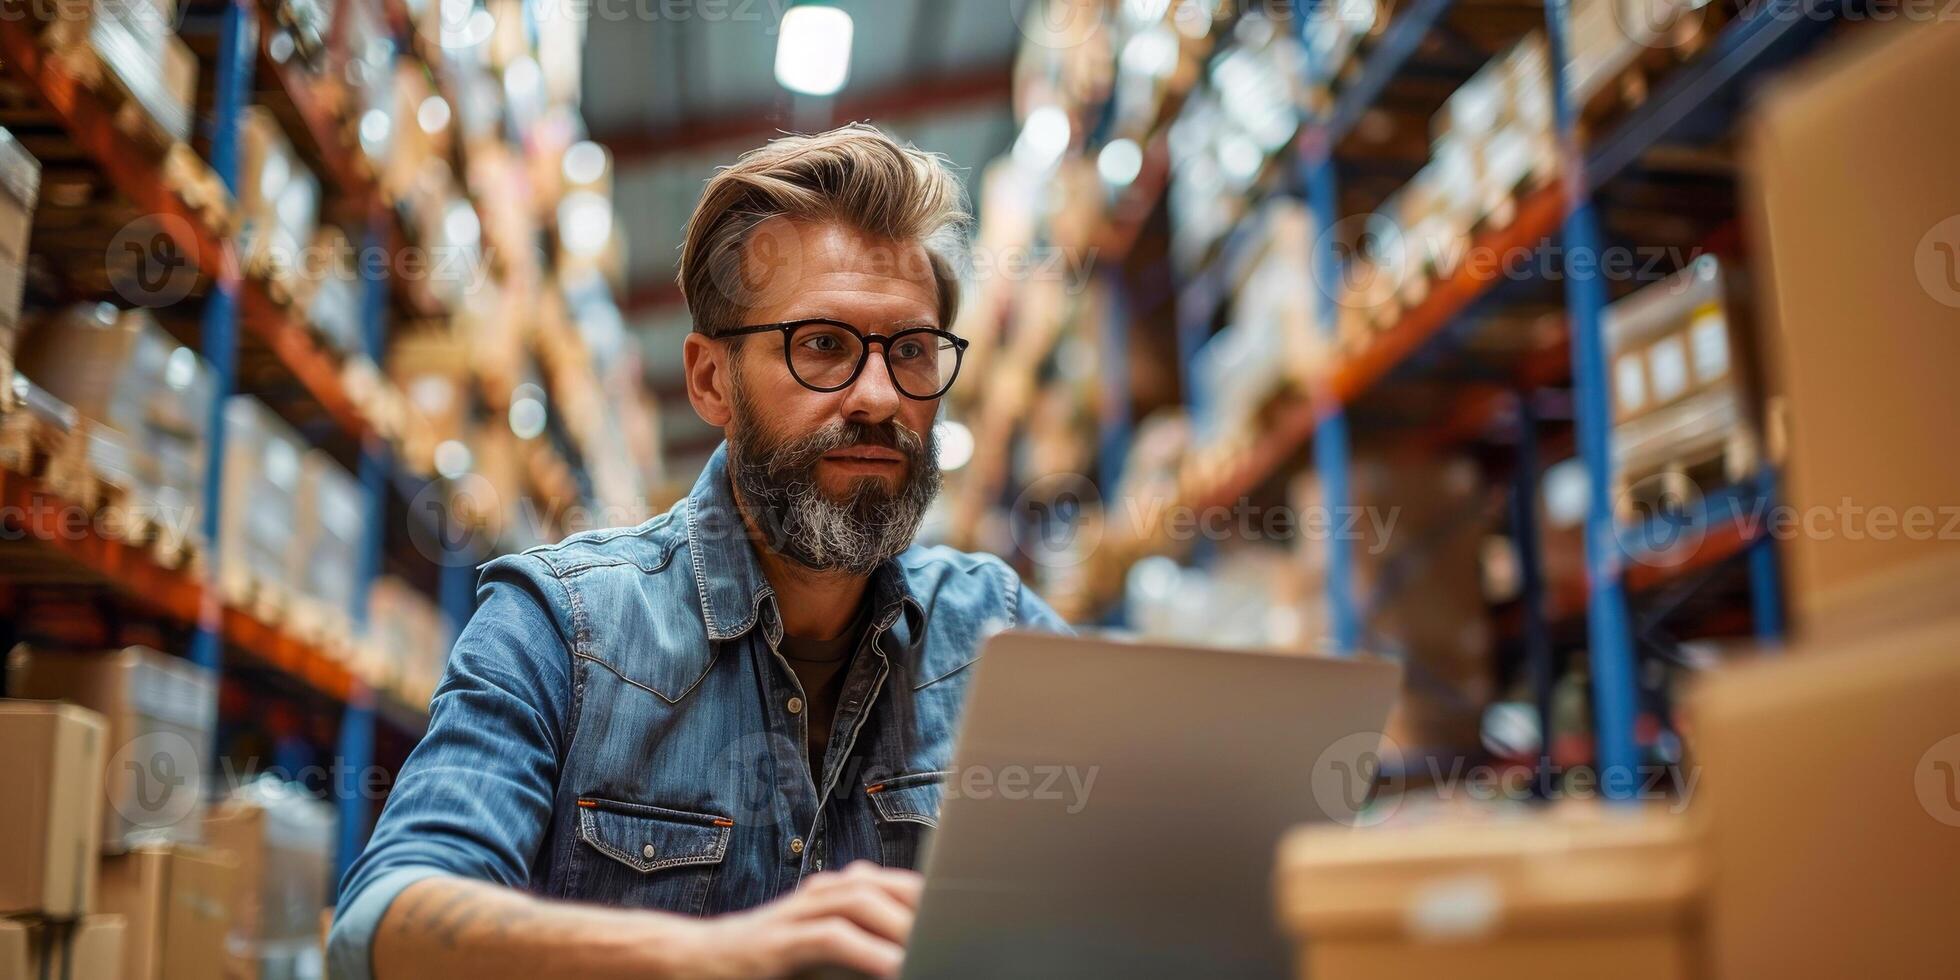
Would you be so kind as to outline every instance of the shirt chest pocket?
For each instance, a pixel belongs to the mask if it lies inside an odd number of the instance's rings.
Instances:
[[[573,892],[576,898],[611,905],[662,910],[689,915],[701,915],[705,907],[717,872],[725,856],[734,822],[723,817],[595,798],[580,798]]]
[[[945,772],[926,772],[895,777],[866,787],[866,792],[874,807],[880,846],[880,863],[888,867],[918,868],[922,862],[925,841],[930,832],[937,828]]]

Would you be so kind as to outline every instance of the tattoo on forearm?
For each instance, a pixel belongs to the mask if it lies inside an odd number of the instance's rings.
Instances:
[[[490,942],[508,937],[515,929],[536,917],[536,912],[523,903],[485,896],[466,888],[457,888],[427,896],[409,896],[414,899],[400,909],[399,930],[404,935],[435,940],[443,949],[456,950],[467,940],[472,944]]]

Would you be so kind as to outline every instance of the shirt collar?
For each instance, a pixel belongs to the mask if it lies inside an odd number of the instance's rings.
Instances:
[[[739,637],[762,622],[772,644],[780,641],[782,628],[774,591],[763,572],[752,537],[736,506],[728,469],[728,447],[724,441],[708,460],[688,497],[686,512],[690,558],[708,638],[718,642]],[[883,633],[903,612],[911,636],[923,630],[924,610],[912,594],[899,562],[888,559],[873,571],[869,585],[873,627]]]

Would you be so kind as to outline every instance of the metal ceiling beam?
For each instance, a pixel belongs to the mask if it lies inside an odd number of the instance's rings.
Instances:
[[[593,135],[611,150],[616,168],[622,169],[651,159],[740,142],[761,142],[795,126],[795,103],[786,91],[768,102],[744,108],[716,112],[711,116],[655,128],[631,127]],[[985,103],[1005,103],[1012,98],[1011,61],[932,77],[905,80],[889,86],[858,93],[847,91],[830,100],[827,115],[837,123],[854,120],[898,121],[930,111],[941,111]]]

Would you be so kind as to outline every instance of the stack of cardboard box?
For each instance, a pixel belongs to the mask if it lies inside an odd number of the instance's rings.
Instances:
[[[176,0],[59,0],[41,10],[47,16],[42,43],[71,62],[71,71],[89,82],[111,83],[141,109],[140,126],[148,129],[157,144],[190,139],[197,89],[198,59],[176,32]]]
[[[406,582],[388,575],[376,579],[369,594],[369,631],[367,641],[375,661],[369,665],[378,685],[394,690],[411,704],[426,705],[432,696],[446,662],[452,631],[444,618],[423,592]]]
[[[241,252],[248,271],[264,276],[273,284],[277,298],[290,299],[306,292],[299,279],[308,269],[303,250],[312,243],[318,215],[321,187],[316,176],[302,163],[276,116],[262,106],[246,106],[241,119],[239,198]]]
[[[8,690],[17,697],[67,701],[97,712],[106,720],[109,749],[107,764],[96,781],[104,790],[108,803],[104,812],[103,849],[112,854],[150,843],[194,843],[200,839],[202,774],[210,751],[215,724],[216,685],[208,672],[180,658],[138,646],[111,651],[52,651],[19,647],[8,659]]]
[[[24,271],[34,208],[38,198],[40,175],[40,164],[6,129],[0,129],[0,413],[12,408],[11,378],[24,284]]]
[[[308,451],[303,460],[295,503],[298,519],[285,577],[292,591],[292,625],[303,635],[314,637],[339,650],[352,643],[363,597],[358,594],[364,558],[363,545],[370,522],[381,518],[368,514],[367,497],[359,483],[327,453],[317,449]]]
[[[61,763],[50,772],[64,792],[86,794],[100,811],[88,875],[99,876],[95,907],[122,922],[121,964],[72,976],[124,977],[128,980],[215,980],[220,974],[223,930],[229,901],[229,858],[201,849],[204,771],[215,721],[215,689],[208,674],[178,658],[138,647],[106,652],[54,652],[19,648],[9,661],[9,691],[38,701],[8,701],[0,705],[28,705],[44,711],[87,711],[103,720],[105,756],[91,768],[78,761]]]
[[[1290,497],[1304,528],[1298,539],[1298,560],[1309,576],[1301,600],[1308,633],[1323,650],[1331,631],[1326,580],[1329,550],[1338,547],[1347,550],[1353,600],[1361,618],[1365,650],[1405,663],[1406,689],[1389,720],[1387,734],[1404,753],[1446,755],[1476,751],[1481,714],[1494,693],[1489,660],[1492,633],[1481,585],[1481,548],[1492,518],[1474,460],[1463,456],[1426,457],[1406,453],[1372,452],[1356,454],[1350,463],[1349,498],[1339,508],[1330,505],[1317,478],[1309,473],[1295,483]]]
[[[1609,384],[1613,409],[1614,498],[1621,522],[1643,519],[1670,500],[1679,503],[1754,473],[1760,453],[1753,386],[1748,379],[1751,346],[1740,342],[1725,269],[1713,255],[1704,255],[1680,272],[1614,303],[1606,313],[1603,330],[1612,367]]]
[[[9,792],[0,795],[0,978],[83,977],[113,979],[121,975],[125,923],[121,916],[101,913],[96,897],[96,880],[103,821],[99,780],[107,746],[107,726],[99,714],[74,705],[0,699],[0,764],[9,775]]]
[[[1684,717],[1695,791],[1669,807],[1681,815],[1637,814],[1574,831],[1558,812],[1518,817],[1514,828],[1460,821],[1432,826],[1300,830],[1281,855],[1282,921],[1303,944],[1302,966],[1319,980],[1418,975],[1429,970],[1479,978],[1582,969],[1588,976],[1839,977],[1951,977],[1960,949],[1952,924],[1960,890],[1960,741],[1954,708],[1960,700],[1960,561],[1937,518],[1960,494],[1949,443],[1960,394],[1948,376],[1960,353],[1952,316],[1960,288],[1943,278],[1939,217],[1960,211],[1960,185],[1943,178],[1960,146],[1960,118],[1890,100],[1889,93],[1946,91],[1960,85],[1960,30],[1904,22],[1870,30],[1767,97],[1749,135],[1752,219],[1770,297],[1776,387],[1787,401],[1790,437],[1786,502],[1764,520],[1790,567],[1795,640],[1748,663],[1728,664],[1702,677]],[[1900,259],[1918,245],[1922,266]]]
[[[201,537],[197,513],[202,501],[205,476],[204,450],[213,390],[210,373],[197,353],[175,342],[145,310],[124,311],[105,304],[78,304],[33,321],[21,339],[17,370],[87,420],[87,460],[93,476],[123,492],[118,504],[166,539],[169,553]]]
[[[336,824],[332,808],[292,785],[270,777],[261,777],[237,788],[215,805],[204,826],[211,847],[227,853],[235,863],[229,904],[228,931],[223,945],[226,980],[301,980],[320,976],[322,968],[318,926],[332,883],[331,873]]]
[[[296,505],[306,444],[295,431],[260,401],[240,394],[227,401],[225,416],[226,432],[220,535],[221,550],[220,581],[228,601],[248,607],[257,605],[262,616],[276,614],[290,599],[288,575],[300,516]]]

